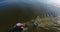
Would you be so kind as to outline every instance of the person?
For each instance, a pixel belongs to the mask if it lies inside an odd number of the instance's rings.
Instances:
[[[23,32],[24,26],[25,25],[21,23],[17,23],[12,29],[11,28],[9,32]]]

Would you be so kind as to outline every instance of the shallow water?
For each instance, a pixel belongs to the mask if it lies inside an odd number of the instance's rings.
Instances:
[[[39,27],[39,29],[40,31],[38,32],[42,31],[43,30],[45,32],[45,31],[48,32],[59,32],[60,30],[58,31],[57,27],[58,28],[60,28],[59,24],[60,24],[59,20],[60,22],[59,18],[60,20],[59,15],[60,17],[60,8],[57,7],[51,4],[51,2],[47,3],[47,1],[41,0],[42,1],[36,0],[27,0],[29,1],[25,0],[4,0],[6,1],[1,1],[0,4],[0,26],[1,24],[0,28],[1,32],[3,32],[7,31],[10,27],[15,25],[17,21],[24,22],[22,23],[29,22],[31,25],[30,21],[31,23],[31,20],[36,20],[33,22],[37,21],[38,25],[37,27]],[[38,31],[36,28],[36,30],[34,29],[35,32],[37,30]],[[55,30],[53,29],[57,29],[57,31]],[[29,24],[28,26],[30,27]],[[50,4],[49,5],[49,3],[50,3]],[[40,17],[37,17],[38,16]],[[52,28],[52,26],[53,26],[53,27]],[[56,26],[56,27],[55,28],[55,26]],[[46,28],[47,28],[47,29],[46,30]],[[28,29],[28,31],[29,31],[29,30]],[[51,30],[52,31],[50,31],[50,30]]]

